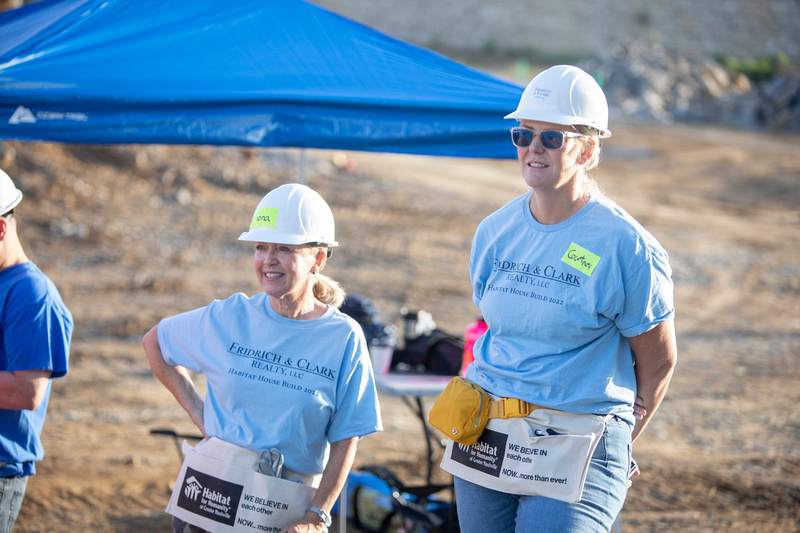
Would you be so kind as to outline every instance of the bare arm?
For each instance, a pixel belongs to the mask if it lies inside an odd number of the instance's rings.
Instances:
[[[50,370],[28,370],[24,371],[0,371],[0,409],[15,410],[35,410],[43,401],[51,374]]]
[[[319,487],[312,501],[311,505],[330,512],[339,494],[343,488],[356,455],[358,437],[354,437],[331,443],[329,459],[322,476]],[[318,515],[311,511],[307,511],[302,519],[284,529],[281,533],[302,533],[322,531],[324,525]]]
[[[151,368],[154,374],[165,387],[171,392],[178,402],[189,415],[194,424],[199,428],[203,435],[207,436],[204,430],[203,406],[204,402],[202,397],[197,390],[186,368],[179,366],[173,367],[165,362],[158,342],[157,331],[157,325],[144,336],[142,344],[148,359]]]
[[[667,391],[677,360],[677,348],[673,321],[661,322],[654,328],[640,335],[628,339],[634,355],[637,390],[637,404],[641,405],[642,417],[637,420],[632,435],[633,442],[638,438],[660,405]]]

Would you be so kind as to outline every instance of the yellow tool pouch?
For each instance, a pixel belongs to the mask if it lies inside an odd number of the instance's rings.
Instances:
[[[477,385],[461,377],[454,377],[437,399],[431,409],[428,420],[429,424],[443,433],[455,442],[469,446],[474,444],[483,432],[490,418],[502,418],[523,417],[540,407],[524,401],[512,398],[504,398],[494,401],[487,392]]]
[[[430,424],[454,441],[466,445],[470,445],[476,442],[488,422],[488,418],[491,401],[489,394],[480,387],[461,377],[454,377],[439,396],[431,409],[428,420]]]

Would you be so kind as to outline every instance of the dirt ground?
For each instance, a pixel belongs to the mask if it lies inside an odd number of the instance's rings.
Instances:
[[[141,336],[161,318],[240,292],[257,292],[250,247],[236,241],[266,189],[297,179],[299,150],[156,146],[93,147],[0,142],[0,163],[26,193],[18,212],[21,236],[29,256],[56,282],[76,321],[69,376],[55,382],[43,437],[47,455],[30,483],[15,532],[169,531],[164,509],[181,460],[174,439],[149,433],[160,428],[195,434],[186,414],[152,376],[140,345]],[[634,451],[643,471],[631,488],[622,516],[623,532],[800,532],[800,209],[800,155],[798,137],[699,126],[622,124],[604,146],[604,160],[595,175],[608,194],[641,221],[670,252],[676,285],[679,362],[667,399]],[[472,233],[480,219],[525,190],[515,162],[440,158],[347,152],[307,151],[304,166],[307,179],[333,206],[340,245],[326,270],[350,292],[372,298],[386,319],[398,323],[401,307],[429,310],[440,328],[459,335],[475,314],[468,281],[468,256]],[[400,399],[381,396],[385,432],[362,440],[356,465],[388,465],[409,482],[420,481],[425,451],[419,423]]]

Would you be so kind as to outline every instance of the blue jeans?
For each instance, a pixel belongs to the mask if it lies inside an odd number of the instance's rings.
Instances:
[[[176,517],[172,516],[172,533],[208,533],[207,531],[197,526],[192,525],[185,522]]]
[[[622,508],[628,490],[628,473],[631,460],[631,428],[629,424],[613,417],[607,424],[606,430],[595,450],[591,460],[581,501],[574,504],[540,496],[521,496],[495,491],[458,478],[454,478],[459,525],[462,533],[483,533],[487,532],[520,533],[608,533]]]
[[[0,478],[0,533],[10,533],[13,525],[18,515],[25,493],[28,477],[27,475],[22,477]]]

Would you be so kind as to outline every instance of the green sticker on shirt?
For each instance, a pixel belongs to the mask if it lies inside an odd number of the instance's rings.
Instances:
[[[278,209],[276,208],[262,207],[264,208],[257,208],[254,214],[251,224],[251,228],[261,227],[270,228],[275,228],[278,215]]]
[[[578,245],[573,242],[569,247],[567,251],[561,259],[561,261],[569,265],[590,277],[601,258],[593,253]]]

